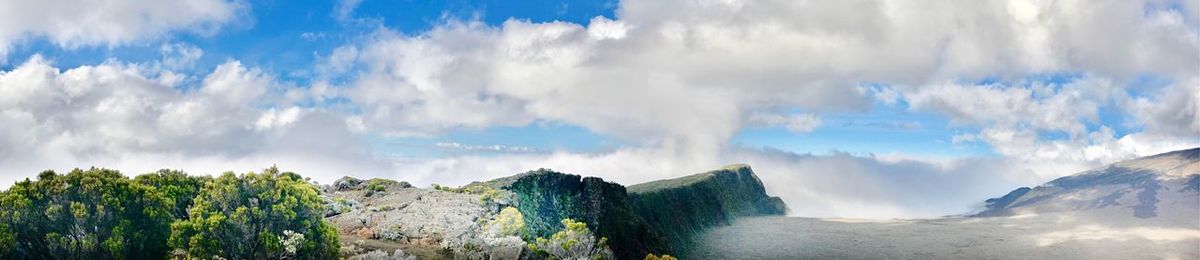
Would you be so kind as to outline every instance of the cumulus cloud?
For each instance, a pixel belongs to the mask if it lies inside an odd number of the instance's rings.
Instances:
[[[772,188],[799,206],[836,215],[921,216],[945,212],[945,204],[963,208],[963,203],[938,198],[986,195],[957,187],[985,187],[989,193],[1017,182],[1028,185],[1112,161],[1194,145],[1196,113],[1173,113],[1162,102],[1183,106],[1196,103],[1195,95],[1165,94],[1191,90],[1187,82],[1200,67],[1200,41],[1193,8],[1170,8],[1170,1],[836,1],[629,1],[622,1],[615,18],[598,17],[585,24],[512,20],[493,26],[474,21],[449,20],[416,35],[382,28],[363,41],[336,49],[329,62],[334,71],[352,71],[354,78],[331,95],[346,97],[363,110],[347,119],[358,131],[403,136],[429,136],[453,129],[526,125],[537,120],[561,122],[626,141],[631,146],[600,154],[559,153],[514,156],[501,160],[471,156],[400,162],[419,181],[477,179],[540,167],[574,169],[624,182],[719,167],[714,162],[742,161],[765,164],[769,172],[784,172]],[[949,117],[952,126],[979,130],[945,137],[957,144],[983,142],[1001,156],[987,160],[959,158],[948,164],[888,161],[868,156],[809,156],[729,147],[728,141],[746,126],[780,126],[795,132],[809,132],[821,125],[820,114],[869,112],[880,104]],[[1143,74],[1184,81],[1153,96],[1130,96],[1130,82]],[[1100,118],[1105,107],[1132,112],[1145,130],[1119,135]],[[858,185],[817,185],[837,169],[843,169],[879,194],[857,195]],[[1066,83],[1030,81],[1025,77],[1061,73],[1083,75]],[[891,123],[897,129],[916,129],[920,123]],[[806,111],[796,115],[769,114],[761,111]],[[819,200],[843,202],[859,207],[839,207]],[[654,165],[642,170],[613,164]],[[909,184],[894,187],[882,184],[884,179]],[[1044,133],[1065,133],[1065,138],[1046,137]],[[876,207],[888,210],[870,212],[853,210]],[[968,84],[985,78],[996,83]],[[924,199],[938,205],[917,205]],[[906,180],[935,179],[927,183]]]
[[[1031,180],[1041,181],[1123,159],[1200,146],[1200,119],[1196,103],[1200,98],[1195,78],[1185,78],[1141,96],[1130,95],[1128,90],[1117,86],[1109,79],[1096,76],[1086,76],[1066,83],[999,84],[993,83],[976,85],[955,83],[937,84],[919,88],[901,88],[886,91],[900,93],[900,99],[906,101],[911,110],[938,113],[947,117],[955,124],[980,128],[978,133],[957,134],[951,138],[956,145],[974,142],[985,142],[997,153],[1026,165],[1035,166]],[[1100,110],[1105,108],[1124,111],[1130,119],[1111,126],[1100,120]],[[1112,129],[1119,126],[1127,127],[1136,126],[1142,127],[1120,136]],[[1065,137],[1044,137],[1061,132]]]
[[[300,108],[281,102],[279,86],[274,77],[254,68],[249,68],[236,61],[226,62],[205,76],[195,91],[184,91],[169,78],[170,73],[149,69],[144,65],[112,62],[61,70],[37,56],[11,70],[0,72],[0,116],[6,124],[0,130],[0,164],[6,165],[3,183],[47,169],[90,166],[115,167],[135,174],[165,167],[212,173],[228,170],[250,170],[275,164],[302,166],[315,178],[331,180],[338,175],[356,171],[379,170],[380,164],[371,165],[371,152],[360,139],[345,128],[342,116],[311,108]]]
[[[1200,133],[1200,76],[1179,80],[1172,84],[1157,91],[1153,91],[1149,95],[1131,98],[1126,101],[1134,114],[1138,124],[1146,126],[1147,132],[1164,135],[1190,137],[1196,138]]]
[[[162,58],[161,61],[161,65],[168,70],[174,70],[189,69],[193,67],[196,61],[200,59],[204,53],[202,49],[194,45],[183,43],[171,43],[161,45],[160,50]]]
[[[819,113],[833,111],[865,111],[871,109],[870,93],[859,85],[867,83],[914,86],[907,97],[922,107],[947,111],[956,122],[1012,124],[1029,124],[1083,135],[1085,128],[1077,116],[1095,122],[1097,113],[1088,102],[1123,93],[1121,88],[1131,76],[1147,73],[1171,76],[1190,75],[1200,67],[1197,33],[1181,20],[1186,13],[1131,1],[990,1],[981,3],[844,1],[833,3],[798,1],[622,1],[615,20],[598,16],[586,25],[560,22],[536,23],[514,19],[495,27],[469,21],[449,21],[417,36],[382,29],[366,42],[352,46],[366,67],[346,95],[366,109],[357,120],[367,128],[399,134],[428,134],[454,128],[528,124],[533,118],[560,121],[628,139],[673,142],[703,150],[717,149],[741,127],[754,112],[779,108],[798,108]],[[944,84],[958,80],[995,76],[1013,80],[1030,73],[1078,71],[1102,75],[1076,84],[1088,86],[1009,88]],[[1002,110],[1018,113],[993,113],[983,108],[1020,103],[1040,105]],[[1069,98],[1092,94],[1098,98]]]
[[[10,171],[29,172],[68,165],[103,165],[141,172],[164,166],[198,170],[253,169],[274,162],[326,180],[342,174],[391,177],[418,183],[462,184],[543,167],[606,178],[628,184],[713,169],[729,163],[747,162],[761,173],[771,193],[781,194],[799,216],[914,217],[961,213],[984,198],[1098,164],[1197,144],[1197,94],[1199,68],[1200,42],[1194,4],[1173,5],[1171,1],[758,1],[622,0],[614,18],[597,17],[585,24],[512,20],[496,25],[450,19],[417,34],[381,28],[358,41],[329,51],[312,85],[297,89],[260,70],[232,60],[189,82],[170,71],[189,67],[203,52],[185,45],[165,47],[161,68],[114,62],[62,70],[37,57],[0,75],[0,120],[0,145],[0,162]],[[955,127],[977,129],[945,138],[957,144],[984,142],[1000,156],[925,161],[840,153],[813,155],[736,147],[728,143],[745,126],[775,126],[801,133],[821,128],[823,115],[892,108],[944,116]],[[0,5],[0,44],[6,47],[23,40],[42,37],[62,47],[125,44],[175,31],[207,32],[229,22],[245,5],[241,2],[191,0],[188,10],[175,10],[162,4],[132,2],[85,9],[89,4],[56,3],[57,10],[30,1]],[[453,130],[527,125],[540,121],[562,123],[621,140],[624,146],[594,154],[553,151],[483,155],[464,153],[442,158],[377,158],[361,136],[434,136]],[[1131,93],[1130,81],[1145,74],[1170,79],[1172,84],[1144,95]],[[1129,114],[1132,132],[1119,135],[1100,118],[1106,106]],[[1082,74],[1067,83],[1027,82],[1029,74]],[[294,105],[306,100],[344,102],[350,113]],[[466,145],[447,141],[442,149],[502,151],[510,147]],[[361,0],[339,1],[333,17],[348,18]],[[903,129],[940,126],[881,121],[861,123]],[[805,111],[800,114],[771,114],[763,111]],[[69,15],[81,10],[101,15]],[[972,84],[983,79],[996,83]]]
[[[754,114],[748,119],[752,125],[754,124],[774,127],[781,126],[794,133],[803,133],[810,132],[820,126],[822,122],[818,116],[810,114],[802,114],[786,116],[775,114]]]
[[[76,0],[50,0],[46,1],[0,1],[0,61],[4,60],[12,45],[31,40],[44,39],[64,48],[75,48],[85,46],[111,46],[131,44],[139,41],[161,37],[170,32],[184,31],[205,35],[213,33],[222,26],[236,19],[239,14],[249,7],[240,0],[203,0],[161,1],[122,0],[102,1]]]

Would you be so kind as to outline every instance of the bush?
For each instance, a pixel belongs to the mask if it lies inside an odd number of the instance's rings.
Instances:
[[[562,220],[564,229],[554,234],[549,238],[538,237],[534,243],[529,244],[529,249],[534,252],[547,255],[556,259],[613,259],[613,253],[607,246],[607,238],[601,238],[597,240],[585,223],[576,221],[568,218]]]
[[[523,216],[515,207],[506,207],[497,214],[494,219],[488,222],[485,226],[490,233],[496,236],[515,236],[524,238],[525,223],[524,222]]]
[[[167,256],[168,248],[166,244],[172,219],[172,201],[152,187],[140,184],[113,170],[93,168],[85,171],[76,169],[65,175],[59,175],[52,171],[41,172],[36,181],[25,180],[16,184],[0,195],[0,257],[7,259],[83,259],[88,258],[111,259],[161,259]]]
[[[170,245],[184,255],[201,258],[254,259],[327,259],[336,258],[339,249],[337,233],[333,227],[323,220],[323,201],[314,186],[306,182],[294,173],[287,172],[281,173],[274,166],[258,174],[252,172],[240,176],[228,172],[206,184],[194,200],[194,204],[189,211],[189,219],[177,221],[171,225]]]
[[[502,196],[501,191],[493,187],[486,185],[473,183],[462,187],[457,188],[435,184],[431,184],[432,188],[436,190],[457,193],[479,195],[482,203],[493,203]]]
[[[651,254],[647,254],[645,258],[642,260],[679,260],[676,258],[665,254],[661,256],[657,256],[652,253]]]
[[[205,183],[212,178],[205,176],[191,176],[181,171],[164,169],[153,173],[144,174],[136,177],[135,179],[138,183],[154,187],[165,196],[173,202],[172,212],[176,219],[186,219],[188,216],[187,209],[191,207],[194,198],[204,186]]]

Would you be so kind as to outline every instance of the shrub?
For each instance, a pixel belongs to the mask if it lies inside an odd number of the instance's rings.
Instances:
[[[134,182],[115,170],[91,168],[85,171],[76,169],[65,175],[59,175],[52,171],[41,172],[36,181],[25,180],[17,183],[0,195],[0,251],[0,259],[83,259],[88,258],[111,259],[161,259],[167,256],[168,248],[166,242],[172,217],[172,202],[154,188]]]
[[[252,172],[238,176],[229,171],[206,184],[195,199],[187,220],[179,220],[172,224],[169,244],[186,255],[199,258],[264,259],[296,258],[301,259],[327,259],[336,258],[339,249],[337,233],[333,227],[323,220],[323,201],[312,184],[306,182],[293,173],[287,172],[282,173],[274,166],[258,174]]]
[[[494,219],[486,223],[486,227],[489,232],[497,236],[513,236],[524,237],[525,224],[524,221],[523,216],[515,207],[506,207],[497,214]]]
[[[530,250],[540,254],[544,254],[556,259],[613,259],[613,253],[607,246],[607,238],[600,238],[598,241],[585,223],[569,219],[562,219],[563,229],[547,238],[538,237],[534,243],[528,245]]]
[[[501,191],[491,186],[472,183],[462,187],[457,188],[435,184],[430,185],[436,190],[458,193],[480,195],[481,202],[486,203],[492,203],[502,196]]]
[[[679,260],[676,258],[665,254],[661,256],[657,256],[652,253],[651,254],[647,254],[643,260]]]

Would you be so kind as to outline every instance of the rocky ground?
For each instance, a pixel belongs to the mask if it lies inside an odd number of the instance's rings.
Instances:
[[[358,259],[517,259],[526,246],[520,237],[499,235],[489,229],[489,223],[507,203],[504,199],[484,199],[484,194],[474,194],[470,192],[415,188],[406,183],[380,179],[360,180],[347,177],[325,187],[325,195],[328,201],[327,219],[337,227],[343,246],[343,255]]]

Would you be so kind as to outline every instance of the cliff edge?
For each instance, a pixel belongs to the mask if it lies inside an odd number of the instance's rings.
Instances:
[[[738,164],[711,171],[678,178],[654,181],[630,186],[628,190],[634,208],[642,218],[661,231],[668,239],[671,252],[679,254],[689,248],[694,235],[710,227],[728,225],[738,217],[787,214],[787,208],[783,201],[778,197],[768,195],[761,181],[748,165]]]

